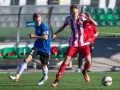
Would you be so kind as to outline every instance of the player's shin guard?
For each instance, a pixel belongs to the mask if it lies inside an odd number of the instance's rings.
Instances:
[[[19,78],[19,77],[23,72],[27,65],[27,63],[23,61],[19,66],[17,73],[16,77],[17,75],[17,78]]]
[[[87,72],[87,71],[90,67],[91,65],[86,63],[85,62],[83,71],[86,72]]]
[[[62,63],[59,69],[59,71],[56,76],[56,79],[59,80],[60,80],[61,77],[64,72],[65,68],[66,68],[66,64],[64,63]]]

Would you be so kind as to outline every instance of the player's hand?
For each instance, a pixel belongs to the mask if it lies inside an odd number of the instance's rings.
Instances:
[[[89,13],[90,12],[85,12],[85,14],[87,17],[87,18],[91,19],[91,17]]]
[[[90,42],[93,40],[90,38],[89,41]]]
[[[37,36],[33,34],[28,34],[30,38],[35,38]]]
[[[86,39],[86,42],[90,42],[91,44],[92,39],[90,37],[87,41]]]
[[[54,34],[53,33],[52,38],[56,38],[56,34]]]

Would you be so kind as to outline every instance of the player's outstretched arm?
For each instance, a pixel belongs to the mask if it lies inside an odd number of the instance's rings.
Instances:
[[[63,26],[59,28],[58,31],[55,32],[52,36],[52,38],[56,38],[56,36],[57,34],[65,29],[65,26],[64,28]]]
[[[30,38],[34,38],[38,39],[47,40],[48,38],[48,34],[44,34],[43,36],[39,36],[32,34],[28,34]]]

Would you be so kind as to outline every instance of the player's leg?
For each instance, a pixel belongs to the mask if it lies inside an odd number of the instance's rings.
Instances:
[[[82,56],[79,52],[78,57],[78,70],[77,68],[76,72],[81,72],[82,68],[83,60]]]
[[[70,62],[71,58],[70,56],[66,56],[63,63],[61,65],[57,74],[56,73],[56,78],[54,82],[52,84],[53,87],[56,87],[61,77],[64,72],[65,69],[69,62]]]
[[[17,82],[18,82],[18,80],[20,76],[23,72],[26,67],[28,62],[32,59],[32,56],[30,55],[28,55],[26,59],[19,65],[16,76],[9,76],[9,78]]]
[[[40,57],[40,58],[42,66],[42,71],[43,75],[41,79],[37,82],[37,85],[41,85],[45,83],[44,82],[48,79],[48,68],[49,58],[50,58],[49,54],[44,54],[39,52],[40,54],[39,53]]]
[[[56,74],[56,78],[54,82],[52,84],[53,87],[56,87],[57,86],[60,79],[62,75],[63,74],[66,67],[69,63],[71,59],[72,56],[75,55],[76,51],[77,53],[77,49],[74,47],[68,47],[67,53],[65,54],[67,54],[64,60],[59,69],[58,73]]]
[[[17,82],[21,74],[22,74],[26,67],[28,62],[33,59],[31,58],[37,55],[37,51],[34,49],[33,48],[29,54],[28,54],[27,58],[24,58],[26,59],[22,62],[21,63],[18,68],[16,76],[9,76],[10,80],[11,78],[12,80]]]
[[[91,58],[91,62],[92,60],[94,47],[94,44],[90,44],[89,46],[90,48]]]
[[[91,61],[92,63],[93,52],[94,48],[94,44],[91,44],[89,45],[90,49],[91,57]],[[86,71],[91,72],[90,69],[90,68]]]
[[[87,73],[87,70],[90,68],[91,64],[91,56],[89,46],[83,46],[80,50],[82,51],[80,51],[83,57],[84,59],[85,57],[86,62],[84,63],[84,67],[82,71],[82,73],[86,82],[90,82],[90,79]]]
[[[82,71],[83,76],[84,74],[84,78],[86,82],[90,82],[90,79],[87,73],[87,70],[90,68],[91,64],[91,56],[89,55],[88,54],[85,58],[86,61],[84,65],[84,69]]]

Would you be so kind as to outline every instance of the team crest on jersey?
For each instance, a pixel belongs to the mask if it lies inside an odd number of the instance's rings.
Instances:
[[[76,24],[80,25],[80,21]]]
[[[80,21],[76,24],[81,25],[82,23],[82,21]]]

